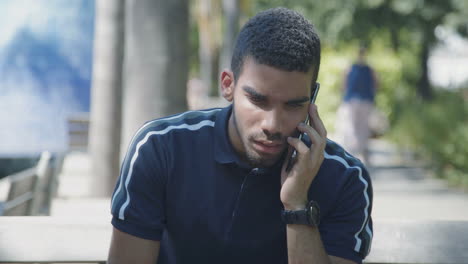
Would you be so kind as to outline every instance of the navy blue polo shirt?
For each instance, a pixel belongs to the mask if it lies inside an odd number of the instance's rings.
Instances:
[[[286,227],[281,218],[282,204],[280,200],[280,163],[267,169],[251,168],[240,161],[228,139],[227,127],[232,107],[188,112],[148,122],[135,134],[121,168],[121,173],[112,198],[112,226],[126,233],[142,238],[161,242],[158,264],[173,263],[287,263]],[[321,239],[328,254],[352,260],[360,263],[368,252],[372,238],[371,210],[372,206],[372,189],[370,179],[363,165],[332,141],[328,141],[325,151],[325,159],[309,190],[309,199],[317,201],[321,209],[321,222],[319,228]]]

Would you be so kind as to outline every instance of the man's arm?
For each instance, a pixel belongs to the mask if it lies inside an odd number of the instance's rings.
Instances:
[[[310,149],[302,141],[296,138],[288,138],[288,143],[297,150],[298,154],[297,162],[289,172],[286,171],[286,161],[283,166],[282,173],[282,187],[280,197],[285,210],[300,210],[304,209],[307,203],[307,195],[310,184],[314,179],[324,159],[324,151],[326,144],[326,130],[318,114],[316,105],[311,104],[309,110],[309,114],[311,118],[311,126],[307,126],[303,124],[298,126],[299,131],[307,134],[311,140],[312,145]],[[355,262],[341,258],[327,255],[322,242],[318,228],[304,225],[287,224],[287,237],[288,259],[288,264],[305,263],[310,263],[323,264],[327,263],[340,264],[353,264]]]
[[[112,238],[107,263],[112,264],[131,264],[135,263],[148,264],[155,264],[157,260],[159,254],[160,242],[158,241],[148,240],[136,237],[113,228]]]
[[[355,264],[355,262],[338,257],[328,255],[324,249],[318,229],[319,228],[302,225],[291,225],[287,225],[287,236],[288,254],[289,264],[302,263],[318,263],[323,264],[327,263],[336,264]]]
[[[117,182],[111,203],[113,233],[108,258],[109,263],[149,263],[153,264],[157,261],[160,243],[165,225],[165,203],[167,167],[167,150],[163,144],[164,140],[158,136],[148,136],[156,130],[151,126],[158,127],[156,120],[156,123],[150,122],[141,127],[132,140],[121,168],[120,176]]]

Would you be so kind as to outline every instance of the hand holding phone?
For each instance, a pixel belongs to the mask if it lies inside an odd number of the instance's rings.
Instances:
[[[288,160],[287,166],[286,168],[286,172],[289,172],[293,166],[296,161],[297,157],[297,151],[298,150],[294,149],[291,154]],[[311,97],[310,104],[316,103],[315,102],[320,86],[321,85],[317,82],[315,85],[315,89],[311,91]],[[304,122],[306,125],[310,125],[310,118],[308,113]],[[299,137],[297,138],[301,141],[304,136],[304,133],[300,133]]]

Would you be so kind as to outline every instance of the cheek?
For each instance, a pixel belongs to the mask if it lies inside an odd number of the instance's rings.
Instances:
[[[297,132],[297,127],[299,123],[304,122],[305,118],[304,116],[304,119],[300,113],[299,115],[296,111],[296,113],[291,113],[287,114],[286,118],[282,119],[284,120],[284,127],[283,125],[284,132],[283,130],[284,135],[288,135],[291,136],[296,134]]]
[[[283,125],[283,130],[284,128],[283,134],[286,136],[294,136],[297,131],[297,125],[303,120],[291,117],[287,119],[286,120]]]
[[[243,117],[242,126],[246,137],[250,136],[253,134],[257,134],[260,126],[261,114],[261,112],[257,110],[256,112],[255,109],[245,109],[247,110],[243,113]]]
[[[263,117],[262,114],[263,111],[251,103],[245,98],[240,98],[235,101],[236,115],[238,120],[238,124],[242,130],[248,132],[256,129],[258,124]]]

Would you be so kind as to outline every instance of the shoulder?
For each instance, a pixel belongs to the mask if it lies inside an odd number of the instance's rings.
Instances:
[[[135,147],[139,144],[147,142],[150,137],[155,138],[170,135],[176,131],[190,134],[191,131],[195,131],[205,127],[213,127],[215,123],[217,114],[222,108],[214,108],[212,109],[194,111],[189,111],[175,115],[157,119],[146,122],[136,133],[131,142],[131,147]]]
[[[185,153],[187,149],[192,148],[190,141],[194,132],[199,131],[206,134],[205,138],[209,138],[205,128],[211,128],[214,126],[217,114],[221,109],[206,109],[208,110],[191,111],[149,121],[144,124],[135,134],[129,146],[122,164],[117,188],[114,193],[113,204],[117,204],[120,208],[132,191],[131,188],[135,191],[140,192],[147,191],[151,193],[158,188],[161,188],[160,193],[164,191],[163,187],[168,179],[169,172],[172,167],[174,153]],[[122,213],[119,211],[119,218],[123,219]],[[154,194],[149,194],[145,197],[152,197]]]
[[[342,146],[331,140],[327,139],[327,144],[324,153],[324,160],[319,173],[317,176],[317,185],[322,186],[318,189],[324,188],[328,190],[326,194],[322,194],[327,198],[328,202],[334,201],[337,202],[351,196],[357,195],[363,197],[363,202],[367,202],[372,199],[372,186],[370,177],[368,171],[361,161],[346,151]]]
[[[190,111],[170,116],[149,121],[144,124],[136,133],[135,137],[147,136],[149,134],[162,135],[170,133],[176,130],[184,130],[193,131],[205,126],[213,126],[216,119],[217,114],[222,108],[213,108],[215,109],[210,109],[194,111]]]
[[[329,139],[327,139],[326,147],[324,151],[324,155],[325,159],[333,163],[333,165],[346,169],[359,168],[363,168],[363,165],[361,161],[346,151],[342,146],[335,142]]]
[[[338,144],[328,139],[324,155],[325,157],[321,170],[319,181],[320,185],[314,188],[319,193],[318,197],[321,211],[321,222],[320,229],[324,246],[329,254],[360,262],[366,256],[369,251],[372,239],[372,221],[371,216],[373,200],[372,195],[372,184],[367,170],[360,160],[354,157]],[[336,241],[340,241],[340,245],[336,245]]]
[[[123,163],[123,168],[127,167],[131,163],[139,163],[143,162],[152,164],[156,162],[154,159],[158,158],[162,161],[167,161],[168,156],[175,150],[175,147],[185,146],[190,147],[190,144],[182,144],[192,139],[194,132],[201,132],[206,133],[208,128],[213,128],[217,117],[217,113],[222,109],[211,109],[195,111],[190,111],[166,117],[153,120],[147,122],[136,132],[129,145]],[[158,162],[163,164],[166,162]],[[208,138],[209,136],[204,137]]]

